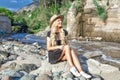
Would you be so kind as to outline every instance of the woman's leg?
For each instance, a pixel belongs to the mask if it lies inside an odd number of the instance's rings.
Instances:
[[[78,71],[79,71],[80,75],[81,75],[86,78],[91,78],[91,75],[88,74],[83,71],[80,64],[79,60],[75,52],[73,52],[75,51],[71,49],[71,53],[73,61],[74,64]]]
[[[58,59],[61,60],[67,60],[71,67],[74,67],[73,60],[72,62],[72,57],[70,49],[71,48],[67,45],[65,45],[63,49],[63,51],[60,58]]]
[[[70,71],[77,77],[81,75],[84,76],[85,78],[91,78],[91,76],[87,74],[84,71],[83,72],[78,58],[77,55],[75,53],[72,49],[70,49],[70,47],[68,45],[64,46],[64,48],[61,57],[59,58],[59,60],[67,60],[71,67]],[[77,67],[75,68],[75,67]],[[77,68],[77,70],[76,69]],[[77,70],[79,70],[77,71]],[[80,72],[78,73],[78,72]]]
[[[73,49],[71,49],[71,53],[73,62],[75,66],[79,72],[82,71],[82,70],[79,59],[78,58],[76,54]]]

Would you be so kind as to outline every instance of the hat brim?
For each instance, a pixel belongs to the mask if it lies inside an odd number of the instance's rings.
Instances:
[[[64,16],[62,15],[58,15],[57,17],[50,22],[50,29],[52,25],[53,23],[53,22],[60,18],[63,22]]]

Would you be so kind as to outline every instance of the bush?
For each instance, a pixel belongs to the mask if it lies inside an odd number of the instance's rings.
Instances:
[[[105,7],[100,6],[97,2],[96,0],[93,0],[93,2],[96,7],[96,11],[99,17],[102,21],[105,21],[107,17],[107,11],[103,8]]]
[[[0,8],[0,14],[3,15],[7,16],[11,19],[11,23],[12,25],[14,20],[13,17],[13,13],[9,10],[4,8]]]

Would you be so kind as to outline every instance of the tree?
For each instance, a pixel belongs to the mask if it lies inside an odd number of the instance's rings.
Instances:
[[[12,25],[14,20],[13,17],[13,13],[9,10],[4,8],[0,8],[0,14],[3,15],[7,16],[11,19],[11,23]]]
[[[83,24],[82,20],[83,22],[82,18],[84,5],[85,0],[77,0],[73,1],[72,5],[69,10],[67,16],[67,28],[69,35],[70,38],[76,38],[80,36],[84,36],[84,34],[82,34],[83,32],[82,33],[83,29]]]

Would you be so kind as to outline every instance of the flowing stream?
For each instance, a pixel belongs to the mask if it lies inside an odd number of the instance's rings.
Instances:
[[[14,34],[8,37],[6,37],[7,40],[11,40],[15,41],[13,40],[26,44],[31,44],[37,42],[38,44],[43,46],[44,48],[46,45],[46,43],[45,38],[38,36],[32,35],[34,34],[21,33],[17,33],[15,34]]]

